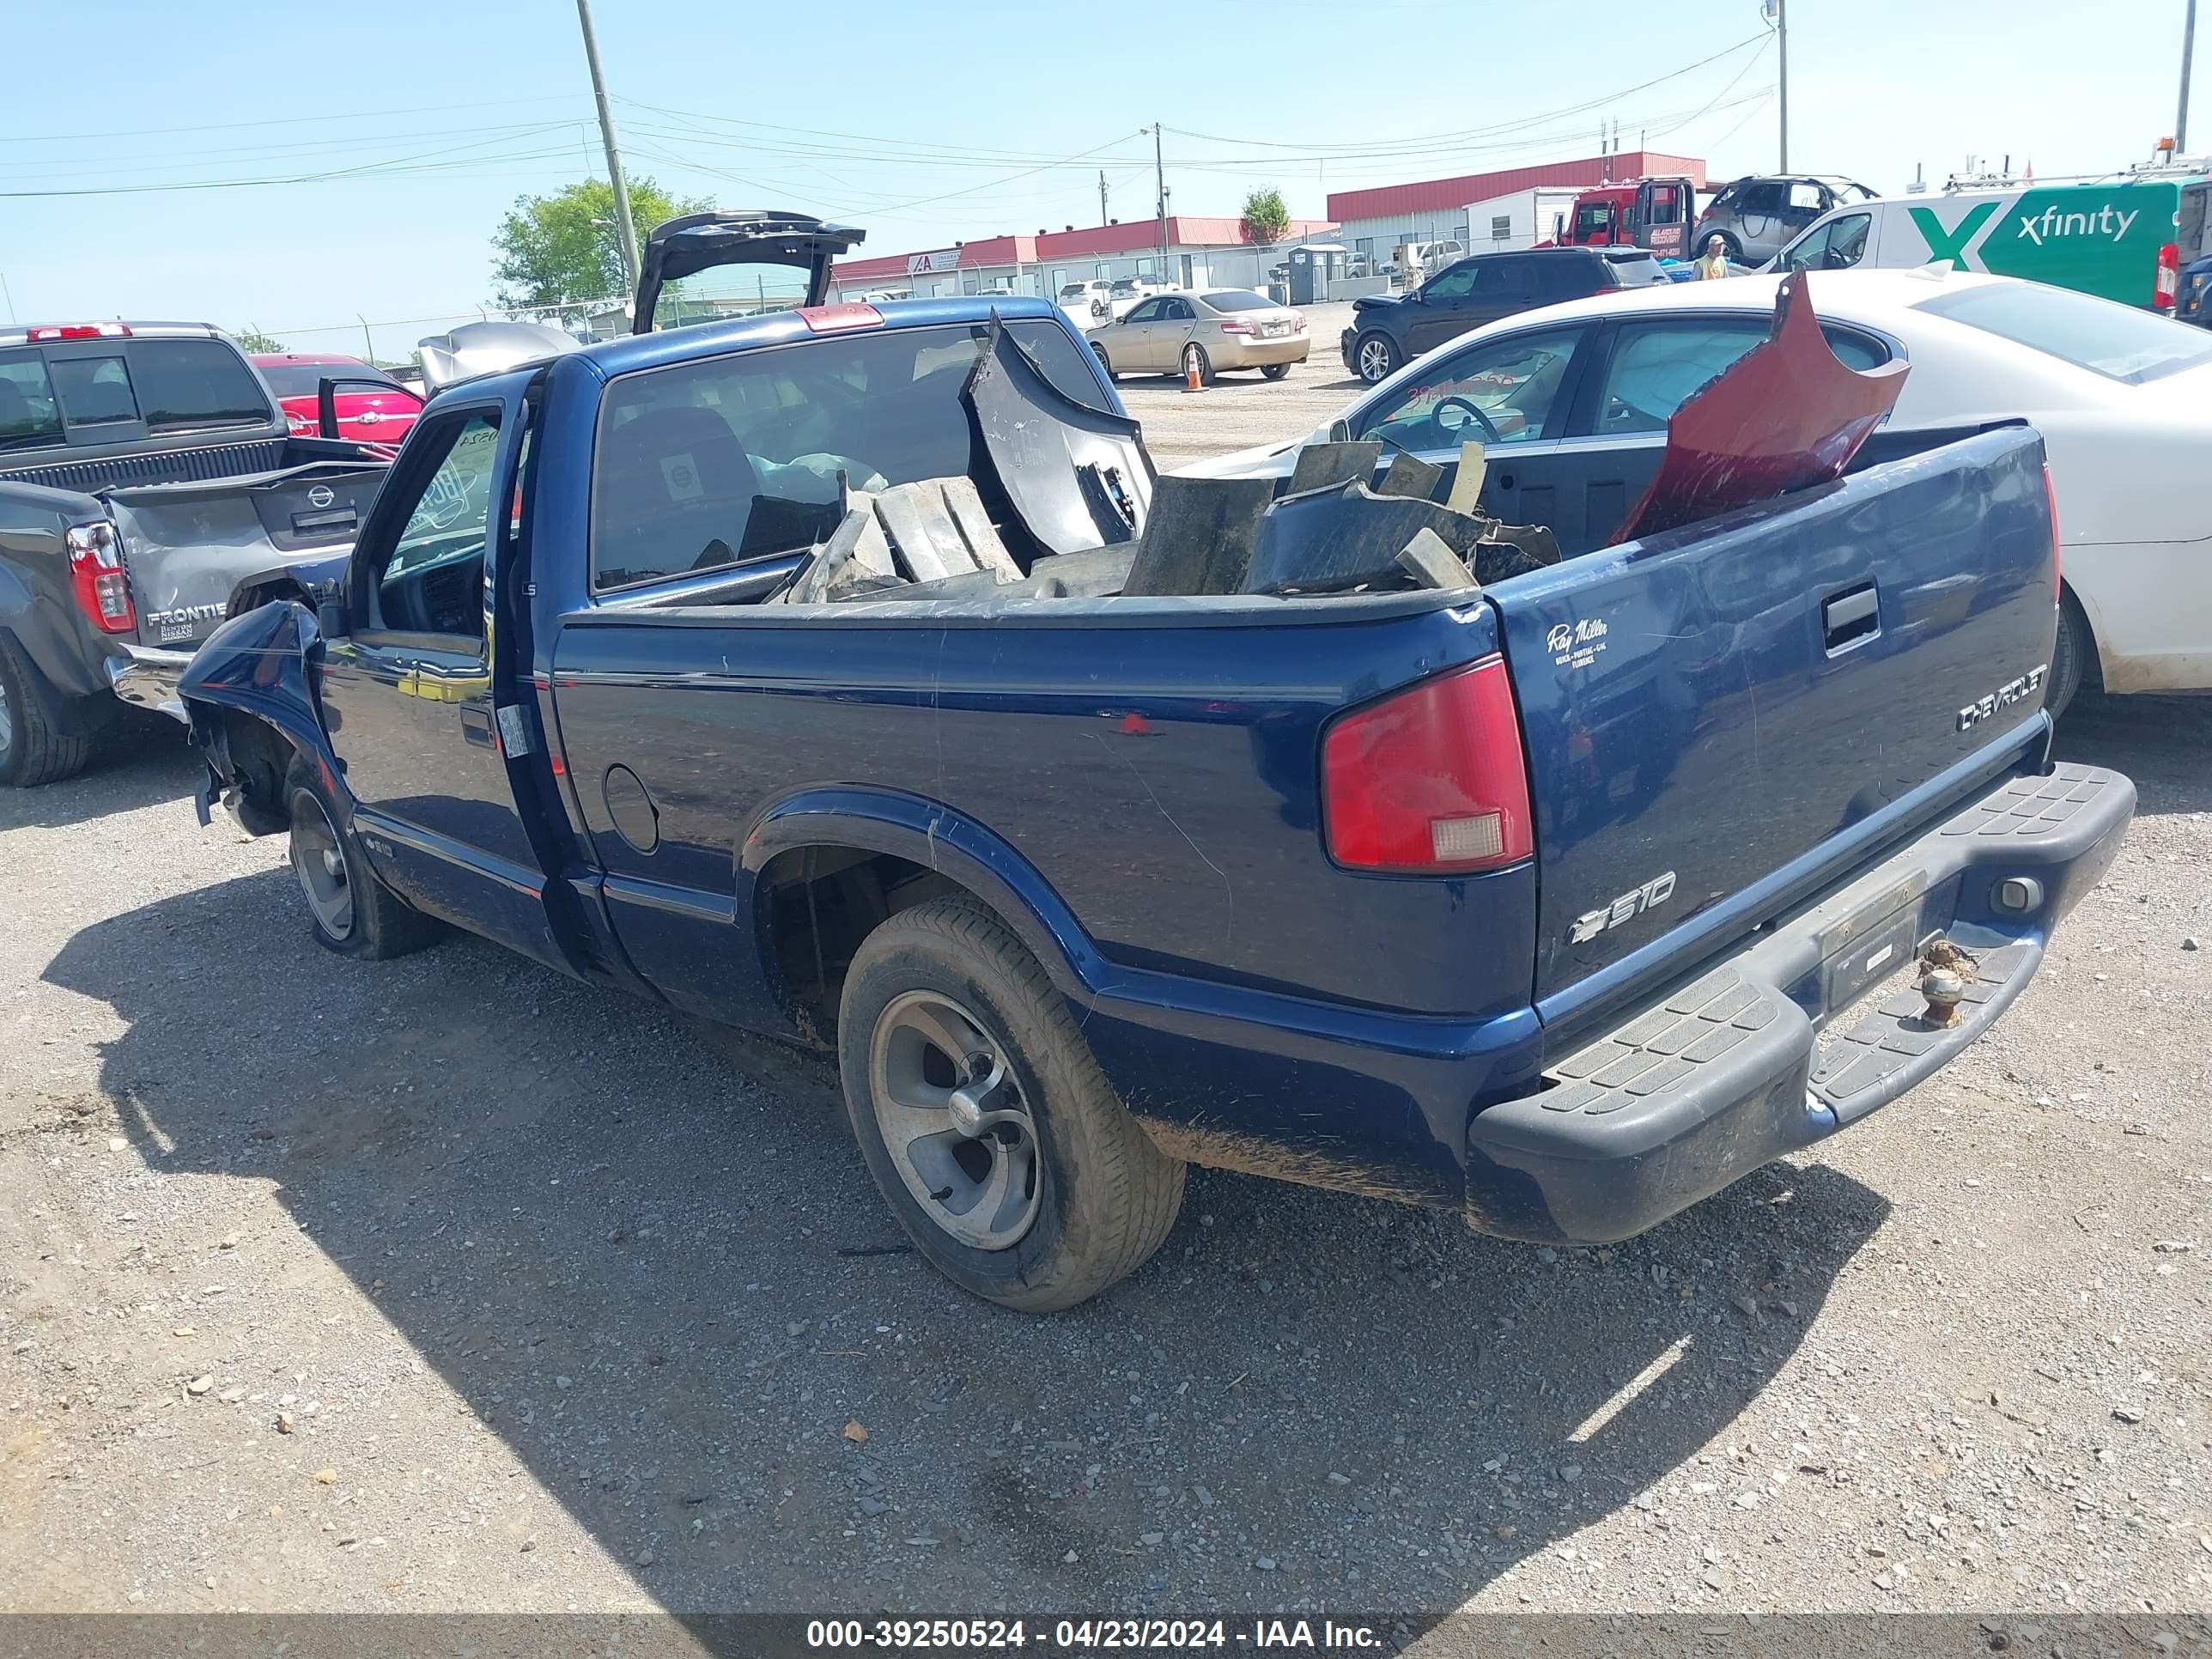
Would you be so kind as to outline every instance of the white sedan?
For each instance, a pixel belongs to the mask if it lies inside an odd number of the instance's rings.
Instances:
[[[2112,693],[2212,690],[2212,501],[2191,482],[2212,459],[2212,332],[2050,285],[1933,268],[1925,270],[1815,272],[1810,294],[1832,347],[1856,368],[1901,356],[1912,365],[1895,410],[1869,450],[1911,447],[1911,435],[2026,418],[2044,434],[2055,484],[2064,589],[2051,680],[2054,711],[2087,677]],[[1684,398],[1768,334],[1779,277],[1749,276],[1720,283],[1641,288],[1521,313],[1408,363],[1304,440],[1227,455],[1178,470],[1208,476],[1289,474],[1300,448],[1338,432],[1449,463],[1464,440],[1480,440],[1489,453],[1482,505],[1509,522],[1551,525],[1570,556],[1602,545],[1656,470],[1668,418]]]

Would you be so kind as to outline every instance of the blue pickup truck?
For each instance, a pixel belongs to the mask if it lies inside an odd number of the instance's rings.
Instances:
[[[339,598],[268,606],[226,623],[196,656],[181,691],[216,797],[256,834],[284,831],[318,939],[345,956],[395,956],[455,925],[610,990],[835,1051],[856,1140],[889,1206],[928,1259],[976,1295],[1032,1311],[1069,1307],[1138,1268],[1169,1233],[1193,1162],[1462,1211],[1474,1229],[1525,1241],[1622,1240],[1896,1098],[1978,1037],[2028,984],[2054,927],[2115,855],[2135,805],[2126,778],[2051,762],[2040,688],[2053,644],[2057,573],[2039,438],[2023,426],[1981,432],[1720,517],[1493,579],[1223,586],[1155,567],[1206,538],[1149,536],[1171,490],[1073,328],[1043,301],[950,299],[803,309],[602,343],[450,387],[430,402],[364,521]],[[1361,482],[1319,538],[1356,538],[1390,499]]]

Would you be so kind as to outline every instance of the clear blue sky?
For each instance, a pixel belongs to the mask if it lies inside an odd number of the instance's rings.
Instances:
[[[898,252],[979,235],[1097,222],[1097,169],[1106,167],[1115,217],[1152,213],[1151,121],[1162,121],[1175,210],[1233,214],[1252,185],[1279,186],[1295,215],[1320,217],[1327,191],[1592,153],[1601,116],[1619,119],[1622,142],[1707,157],[1717,178],[1776,164],[1775,56],[1771,42],[1672,73],[1765,32],[1753,0],[1556,0],[1540,5],[1246,0],[1239,4],[887,3],[730,4],[729,0],[599,0],[596,21],[630,171],[726,206],[783,205],[866,226],[870,252]],[[118,314],[260,326],[300,349],[358,349],[363,316],[388,357],[494,298],[489,237],[511,201],[603,170],[573,0],[374,0],[364,5],[25,1],[11,10],[6,37],[23,61],[0,108],[0,266],[17,320]],[[1936,180],[1974,155],[2032,161],[2039,175],[2108,169],[2140,156],[2173,125],[2184,0],[2021,1],[1996,9],[1908,0],[1791,0],[1791,161],[1896,191],[1922,162]],[[9,193],[337,174],[314,183],[30,198]]]

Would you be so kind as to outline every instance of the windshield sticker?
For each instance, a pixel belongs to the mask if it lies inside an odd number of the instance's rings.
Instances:
[[[704,492],[693,457],[688,453],[678,455],[661,458],[659,462],[672,502],[701,499]]]

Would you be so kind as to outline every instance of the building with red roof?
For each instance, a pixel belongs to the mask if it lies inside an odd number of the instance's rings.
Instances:
[[[1194,287],[1264,287],[1266,267],[1279,262],[1288,246],[1331,234],[1335,227],[1322,221],[1294,220],[1279,245],[1255,245],[1247,239],[1240,219],[1174,215],[1164,221],[1155,218],[1025,235],[1000,235],[912,253],[869,256],[837,262],[831,271],[835,295],[842,300],[903,290],[914,296],[982,293],[1001,285],[1020,294],[1054,294],[1070,283],[1127,277]]]
[[[1469,252],[1481,251],[1469,235],[1467,207],[1540,185],[1589,186],[1650,176],[1688,176],[1698,190],[1705,187],[1705,164],[1702,160],[1641,149],[1420,182],[1332,192],[1328,198],[1328,214],[1338,227],[1338,240],[1377,263],[1389,262],[1395,249],[1404,243],[1455,240]]]

